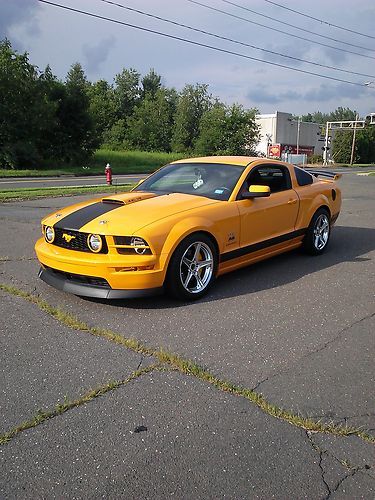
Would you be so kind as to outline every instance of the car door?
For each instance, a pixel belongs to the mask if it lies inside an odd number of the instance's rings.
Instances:
[[[240,247],[245,248],[258,243],[262,247],[278,243],[293,237],[299,206],[299,198],[292,186],[289,170],[286,166],[271,164],[263,164],[253,168],[245,182],[243,189],[247,189],[251,185],[265,185],[270,187],[271,193],[269,197],[263,197],[250,199],[240,199],[240,194],[237,201],[240,217]]]

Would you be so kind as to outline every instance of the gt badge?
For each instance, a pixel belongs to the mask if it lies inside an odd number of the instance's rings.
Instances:
[[[62,238],[68,243],[70,243],[71,240],[77,238],[73,235],[71,235],[64,233],[63,232]]]

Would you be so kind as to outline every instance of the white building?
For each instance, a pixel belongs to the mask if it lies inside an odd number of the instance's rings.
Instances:
[[[286,153],[296,154],[298,149],[298,154],[305,154],[309,156],[313,154],[322,154],[322,146],[324,145],[320,133],[320,125],[316,123],[300,122],[292,117],[292,114],[277,111],[275,114],[261,114],[256,116],[256,121],[260,127],[260,132],[261,138],[257,147],[257,151],[268,157],[281,157]]]

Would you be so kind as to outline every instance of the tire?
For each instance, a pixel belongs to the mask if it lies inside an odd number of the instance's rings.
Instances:
[[[322,208],[316,211],[314,215],[307,230],[303,243],[303,248],[305,252],[311,255],[319,255],[323,253],[326,249],[329,241],[331,231],[330,218],[330,214],[326,209]]]
[[[218,254],[215,246],[211,239],[206,235],[201,233],[196,233],[189,236],[182,241],[176,249],[172,256],[168,269],[166,283],[166,288],[169,295],[180,300],[197,300],[207,293],[215,278],[218,262]]]

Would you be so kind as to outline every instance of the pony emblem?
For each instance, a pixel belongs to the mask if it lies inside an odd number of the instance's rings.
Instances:
[[[62,238],[68,243],[70,243],[71,240],[77,238],[73,235],[71,235],[64,233],[63,232]]]

